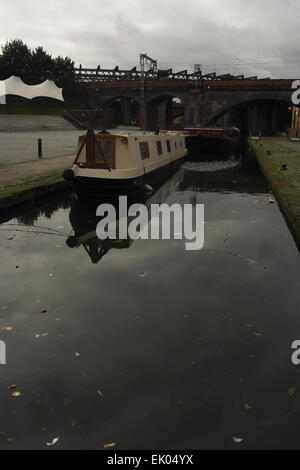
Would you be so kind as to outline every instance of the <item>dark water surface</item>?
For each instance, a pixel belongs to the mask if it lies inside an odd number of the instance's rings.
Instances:
[[[184,241],[138,240],[131,243],[113,243],[101,247],[95,237],[95,222],[92,211],[67,197],[63,200],[37,204],[9,216],[1,215],[0,235],[1,251],[0,278],[0,338],[7,344],[7,365],[0,366],[0,448],[48,448],[46,444],[59,437],[53,448],[103,449],[105,444],[116,443],[114,449],[197,449],[300,448],[298,429],[300,421],[300,389],[299,368],[291,364],[291,343],[300,337],[300,263],[299,254],[277,204],[271,204],[264,180],[254,173],[247,174],[236,168],[215,170],[211,166],[202,171],[201,164],[188,163],[152,197],[155,202],[205,203],[205,245],[202,251],[184,251]],[[236,444],[233,438],[243,439]],[[16,390],[21,396],[12,396]]]

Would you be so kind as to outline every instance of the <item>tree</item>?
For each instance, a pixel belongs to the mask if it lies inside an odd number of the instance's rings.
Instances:
[[[31,51],[31,55],[30,70],[31,80],[32,84],[38,84],[44,81],[53,77],[53,70],[54,66],[52,57],[40,46],[35,49],[36,50]]]
[[[25,82],[27,81],[30,75],[31,55],[31,51],[27,45],[23,43],[23,41],[19,39],[15,39],[7,42],[2,48],[2,53],[0,56],[0,73],[1,79],[7,79],[12,75],[21,76]]]
[[[74,61],[73,61],[68,57],[63,57],[59,56],[54,59],[53,64],[53,78],[58,86],[65,86],[73,82],[74,82],[75,74],[74,68],[75,66]]]
[[[75,65],[71,58],[59,56],[53,59],[44,49],[41,45],[32,50],[20,39],[9,40],[1,49],[0,60],[0,80],[8,79],[12,75],[19,76],[26,84],[38,84],[47,79],[54,80],[58,86],[62,87],[67,86],[74,82],[75,74],[74,69]]]

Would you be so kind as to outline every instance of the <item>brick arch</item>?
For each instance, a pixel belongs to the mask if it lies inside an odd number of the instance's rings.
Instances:
[[[230,102],[220,104],[218,109],[217,109],[207,116],[204,117],[204,121],[205,125],[210,125],[212,122],[235,108],[255,102],[266,102],[264,101],[282,103],[288,105],[292,105],[291,98],[291,93],[281,93],[275,94],[268,92],[266,93],[257,93],[249,95],[248,93],[244,96],[240,96],[233,100],[231,98]]]
[[[146,105],[151,104],[152,101],[156,101],[160,99],[158,98],[177,98],[181,100],[184,105],[185,99],[185,94],[181,93],[177,93],[175,92],[173,93],[169,91],[164,92],[160,91],[161,92],[152,93],[148,96],[147,96],[145,101]]]
[[[181,128],[180,124],[174,124],[174,118],[185,115],[186,103],[185,99],[183,94],[169,91],[160,91],[159,93],[155,93],[150,95],[146,101],[147,125],[148,129],[153,129],[157,126],[162,129],[174,129]],[[181,102],[182,107],[183,105],[183,110],[177,109],[175,113],[175,107],[171,104],[172,98],[178,98]]]

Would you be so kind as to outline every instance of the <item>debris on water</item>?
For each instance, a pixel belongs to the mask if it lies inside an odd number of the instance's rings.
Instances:
[[[50,334],[48,333],[44,333],[40,334],[36,334],[35,337],[35,338],[44,337],[48,336]]]
[[[252,409],[252,407],[249,403],[245,402],[247,403],[244,403],[244,407],[247,411]]]
[[[103,392],[102,394],[101,390],[99,390],[97,391],[100,396],[103,396]]]
[[[12,327],[8,326],[6,327],[2,327],[1,330],[4,331],[11,331],[14,329]]]
[[[20,397],[21,395],[21,393],[17,391],[16,391],[12,393],[12,396],[16,397]]]
[[[229,242],[229,239],[225,239],[224,242],[226,244],[230,243]]]
[[[47,309],[43,309],[42,308],[41,313],[47,313]]]
[[[289,387],[288,394],[290,397],[291,397],[295,395],[296,389],[295,387],[291,387],[290,389]]]
[[[15,389],[17,387],[16,384],[12,384],[11,386],[10,384],[10,389]]]
[[[3,310],[7,310],[8,307],[6,306],[2,306],[1,309]]]
[[[243,440],[243,439],[238,437],[232,437],[234,443],[238,444],[244,441]]]
[[[114,442],[110,443],[104,444],[104,449],[112,448],[116,446],[116,444],[117,443]]]
[[[73,420],[71,424],[72,427],[75,427],[77,424],[78,423],[77,420]]]
[[[46,445],[48,446],[52,446],[56,444],[58,442],[59,438],[60,437],[55,437],[51,442],[47,442]]]
[[[259,337],[263,336],[263,334],[262,333],[254,332],[253,331],[253,335]]]
[[[275,203],[274,199],[270,198],[269,198],[268,202],[271,204],[274,204]]]
[[[80,353],[79,352],[75,352],[74,354],[76,357],[80,357]]]
[[[17,265],[16,268],[17,269],[21,266]]]
[[[145,273],[141,273],[140,276],[142,278],[146,277],[148,274],[148,272],[143,272]]]
[[[240,259],[245,262],[249,263],[250,264],[257,264],[256,261],[253,260],[249,258],[246,258],[242,256],[231,251],[228,251],[228,253]]]

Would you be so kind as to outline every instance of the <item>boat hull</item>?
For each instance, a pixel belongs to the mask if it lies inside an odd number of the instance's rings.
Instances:
[[[82,194],[87,193],[95,193],[110,197],[112,196],[127,195],[134,195],[140,193],[145,189],[145,185],[148,184],[154,187],[168,177],[179,168],[186,158],[186,155],[176,160],[168,163],[154,170],[133,178],[108,178],[80,176],[76,176],[73,181],[73,185],[76,191],[77,192]]]

